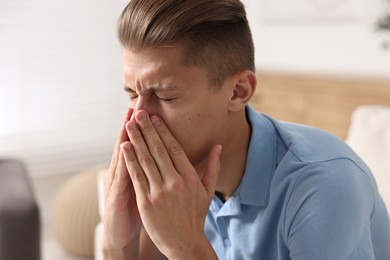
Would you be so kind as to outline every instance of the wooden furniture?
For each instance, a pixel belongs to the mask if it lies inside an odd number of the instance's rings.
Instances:
[[[252,99],[251,104],[256,110],[263,112],[281,120],[290,121],[315,126],[329,131],[344,139],[346,138],[352,113],[357,106],[364,104],[377,104],[390,106],[390,79],[377,79],[327,76],[315,75],[298,75],[278,73],[258,73],[257,77],[258,81],[256,93]]]

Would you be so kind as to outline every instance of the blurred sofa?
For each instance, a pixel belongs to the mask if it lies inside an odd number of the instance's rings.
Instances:
[[[388,211],[390,211],[390,107],[377,105],[363,105],[356,108],[352,116],[348,135],[346,141],[354,150],[367,164],[373,172],[380,193],[386,205]]]
[[[39,210],[26,169],[22,163],[16,160],[0,159],[0,260],[40,260],[40,223]]]

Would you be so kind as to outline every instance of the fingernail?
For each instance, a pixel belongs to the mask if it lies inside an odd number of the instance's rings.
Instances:
[[[136,130],[138,127],[136,122],[132,121],[127,124],[127,128],[130,130]]]
[[[131,143],[129,142],[127,142],[122,145],[123,149],[127,151],[131,150]]]
[[[157,116],[153,116],[151,119],[152,123],[156,126],[160,125],[161,123],[161,121]]]
[[[137,118],[139,121],[143,121],[146,120],[147,116],[147,113],[143,111],[141,111],[137,114]]]

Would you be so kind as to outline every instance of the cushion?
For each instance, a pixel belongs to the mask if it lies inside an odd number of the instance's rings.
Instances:
[[[74,255],[84,257],[94,257],[94,234],[96,225],[99,223],[100,219],[98,208],[98,197],[97,180],[100,170],[106,167],[96,166],[79,173],[71,178],[63,184],[56,195],[53,206],[52,219],[52,224],[53,232],[58,241],[67,252]]]
[[[376,180],[380,194],[381,194],[386,204],[388,210],[390,210],[390,107],[375,105],[364,105],[356,108],[356,109],[353,113],[351,123],[346,141],[364,161],[365,161],[372,171]]]

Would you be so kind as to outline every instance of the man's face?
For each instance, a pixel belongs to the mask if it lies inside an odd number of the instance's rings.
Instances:
[[[224,130],[228,125],[228,106],[231,90],[225,82],[221,89],[216,90],[209,82],[206,71],[198,67],[191,67],[183,65],[181,61],[181,50],[179,46],[161,48],[145,49],[136,53],[125,50],[124,55],[124,85],[130,99],[130,105],[135,111],[144,110],[150,115],[157,115],[162,118],[185,151],[191,162],[197,168],[204,164],[213,145],[221,143],[227,138],[224,134]]]

